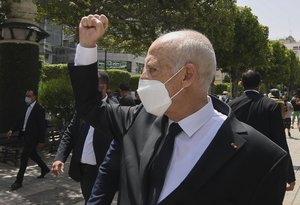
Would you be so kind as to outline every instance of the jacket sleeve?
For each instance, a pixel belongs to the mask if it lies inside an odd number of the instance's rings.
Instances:
[[[283,122],[282,120],[278,120],[278,119],[282,119],[281,114],[281,109],[278,103],[274,108],[274,110],[270,113],[272,113],[269,119],[271,123],[270,137],[271,136],[273,141],[282,148],[288,153],[288,165],[287,163],[288,169],[287,182],[289,183],[295,181],[295,173],[294,173],[292,160],[290,155],[288,145],[286,139]]]
[[[87,122],[96,129],[102,130],[109,133],[120,141],[122,141],[121,139],[132,123],[140,110],[141,106],[127,107],[122,107],[118,105],[111,105],[105,102],[101,101],[102,96],[98,90],[97,63],[85,66],[77,66],[69,65],[69,70],[75,101],[75,106],[79,116],[81,118]],[[103,103],[99,107],[99,102]]]
[[[251,205],[265,205],[269,204],[276,205],[282,205],[284,197],[286,186],[285,177],[281,177],[286,175],[286,170],[288,162],[288,157],[289,156],[285,155],[278,159],[277,161],[269,171],[263,178],[260,183],[256,189],[252,199]]]
[[[73,149],[74,145],[74,139],[78,133],[79,119],[77,116],[77,113],[75,112],[71,121],[68,126],[64,132],[58,148],[57,151],[54,161],[58,161],[57,160],[64,162],[66,161],[70,153]]]
[[[105,205],[110,205],[119,186],[120,176],[121,151],[121,146],[119,142],[115,140],[113,140],[107,153],[102,164],[100,165],[97,177],[94,184],[91,195],[87,203],[87,205],[94,205],[98,204]]]

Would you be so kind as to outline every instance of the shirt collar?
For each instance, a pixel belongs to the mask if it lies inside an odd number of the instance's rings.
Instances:
[[[106,102],[106,101],[108,97],[107,93],[102,99],[102,102]]]
[[[244,93],[251,91],[249,92],[255,92],[259,94],[259,91],[258,91],[254,89],[246,89],[248,90],[244,90]]]
[[[178,123],[185,133],[190,137],[192,137],[194,133],[198,130],[204,125],[213,117],[214,113],[214,109],[211,98],[208,95],[208,103],[203,107],[194,113],[187,117],[179,121]],[[169,120],[169,124],[170,124],[174,121]]]
[[[36,101],[35,101],[33,102],[29,105],[31,108],[33,108],[36,103]]]

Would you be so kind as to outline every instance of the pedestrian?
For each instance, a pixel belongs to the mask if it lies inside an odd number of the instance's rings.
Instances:
[[[119,85],[120,93],[120,97],[119,101],[120,105],[125,106],[134,106],[135,104],[135,102],[133,98],[130,94],[130,90],[128,84],[124,83],[122,83]]]
[[[288,153],[289,153],[288,145],[287,145],[284,128],[282,117],[281,106],[276,100],[278,96],[275,90],[271,91],[273,99],[267,97],[259,93],[259,88],[261,81],[261,77],[259,73],[252,70],[248,70],[242,74],[242,85],[244,89],[244,93],[239,97],[233,100],[229,104],[237,119],[253,127],[263,134],[271,140],[278,145]],[[293,190],[295,183],[295,176],[292,161],[290,155],[289,155],[288,175],[286,181],[288,185],[286,189],[289,190]]]
[[[52,172],[58,177],[64,170],[65,162],[72,150],[72,156],[69,171],[69,176],[76,181],[80,182],[82,193],[86,203],[89,198],[97,175],[99,166],[102,162],[113,138],[112,134],[96,129],[92,126],[83,120],[75,113],[72,120],[63,135],[52,166]],[[108,87],[109,79],[106,72],[101,71],[99,74],[99,85],[98,89],[101,93],[102,99],[100,100],[111,105],[113,104],[117,104],[117,100],[113,98],[109,98],[106,92]],[[110,186],[111,188],[109,193],[111,193],[112,197],[106,197],[107,204],[110,204],[116,191],[119,186]]]
[[[16,190],[22,187],[24,175],[27,167],[29,158],[35,162],[41,169],[41,175],[36,178],[43,179],[45,175],[50,172],[50,170],[42,159],[37,152],[37,149],[42,147],[45,141],[46,127],[45,111],[43,107],[37,102],[37,91],[34,89],[27,89],[25,96],[26,109],[24,109],[24,113],[22,119],[18,120],[15,126],[7,132],[7,136],[10,137],[14,131],[19,131],[19,137],[24,143],[20,161],[20,167],[15,182],[11,185],[10,189],[11,191]]]
[[[208,39],[199,32],[190,30],[175,31],[161,36],[152,43],[148,51],[145,61],[145,65],[139,81],[138,93],[142,103],[132,107],[101,105],[96,104],[97,93],[95,87],[97,41],[102,38],[108,25],[108,19],[103,15],[90,15],[82,18],[79,28],[80,39],[75,58],[75,66],[70,65],[69,69],[78,113],[85,119],[90,121],[96,128],[113,135],[121,144],[120,184],[119,205],[144,205],[149,204],[172,205],[186,204],[193,205],[203,204],[218,205],[222,204],[257,205],[271,204],[276,205],[282,204],[285,190],[286,171],[288,156],[285,151],[253,128],[237,120],[231,112],[230,108],[223,102],[213,97],[208,96],[208,91],[216,71],[216,61],[213,47]]]
[[[292,120],[291,124],[291,128],[294,129],[295,125],[294,127],[295,119],[297,119],[297,129],[300,129],[299,125],[300,123],[299,119],[300,111],[300,99],[297,93],[296,95],[294,95],[290,102],[293,106],[292,118],[290,119]]]
[[[290,127],[291,129],[291,118],[293,109],[293,105],[289,102],[286,96],[282,96],[282,100],[284,101],[285,106],[287,110],[286,114],[283,120],[285,130],[286,128],[288,132],[288,135],[291,139]]]

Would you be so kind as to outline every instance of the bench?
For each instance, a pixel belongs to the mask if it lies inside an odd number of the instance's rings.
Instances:
[[[48,144],[49,152],[50,153],[52,153],[56,152],[56,151],[58,147],[62,136],[61,131],[61,130],[54,126],[49,126],[47,129]]]
[[[10,138],[7,137],[6,133],[0,133],[0,161],[6,163],[10,161],[14,163],[14,164],[16,167],[20,158],[21,152],[21,142],[22,141],[18,140],[18,132],[14,132]]]

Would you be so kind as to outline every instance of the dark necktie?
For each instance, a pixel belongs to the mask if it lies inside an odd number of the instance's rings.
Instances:
[[[152,164],[150,167],[149,179],[148,202],[149,205],[156,205],[162,189],[164,182],[169,163],[170,160],[173,152],[173,150],[175,138],[182,130],[182,128],[177,124],[179,123],[172,123],[169,128],[168,134],[167,135],[164,140],[162,145],[160,148],[158,153],[154,156]]]

